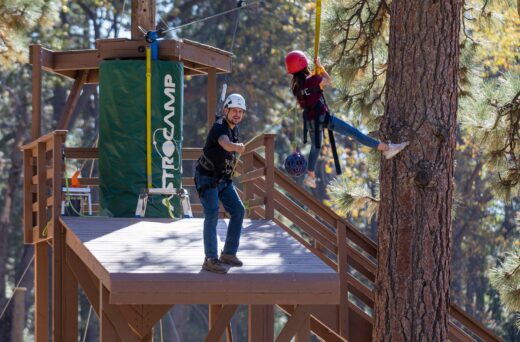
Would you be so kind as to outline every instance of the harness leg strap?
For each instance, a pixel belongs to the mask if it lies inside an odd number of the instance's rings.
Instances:
[[[329,127],[328,130],[328,131],[330,142],[333,155],[336,172],[337,175],[341,175],[341,167],[336,147],[334,135],[333,130],[332,131]]]

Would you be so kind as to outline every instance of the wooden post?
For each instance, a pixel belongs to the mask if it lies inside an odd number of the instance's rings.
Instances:
[[[213,305],[209,305],[209,314],[208,331],[212,330],[211,329],[215,324],[217,320],[219,314],[222,308],[222,305],[216,304],[211,304]],[[222,338],[217,341],[223,341],[223,339]]]
[[[13,305],[13,323],[11,331],[11,342],[24,342],[23,335],[25,316],[25,300],[26,288],[22,287],[17,287],[19,288],[15,288],[13,296],[14,296]]]
[[[254,162],[253,157],[253,153],[255,152],[251,152],[243,155],[243,170],[242,174],[244,174],[244,175],[253,170],[253,164]],[[253,186],[254,186],[253,182],[245,182],[243,186],[243,200],[244,202],[252,200],[254,196],[253,190]]]
[[[100,337],[100,342],[116,342],[121,341],[118,335],[114,326],[110,320],[108,314],[108,298],[109,294],[107,290],[100,281],[99,289],[100,291],[99,297],[100,301],[100,315],[99,319]]]
[[[46,237],[49,233],[49,230],[45,231],[45,227],[47,226],[47,212],[46,208],[47,198],[46,175],[47,177],[46,162],[46,142],[38,142],[37,145],[37,201],[37,223],[39,235],[40,238]]]
[[[248,338],[248,342],[256,342],[273,341],[274,337],[274,307],[271,305],[249,305],[248,320],[248,330],[249,334]]]
[[[299,328],[295,336],[295,342],[309,342],[311,341],[310,322],[310,314],[307,314],[304,319]]]
[[[35,243],[35,263],[34,267],[35,293],[35,342],[47,342],[49,339],[49,285],[48,276],[49,268],[48,245],[46,241]]]
[[[61,208],[61,202],[63,166],[62,157],[62,147],[65,135],[65,131],[56,131],[52,137],[52,168],[53,172],[52,181],[52,222],[51,226],[53,251],[52,256],[52,282],[53,286],[52,290],[53,296],[52,300],[53,304],[52,308],[53,342],[67,341],[67,332],[65,318],[66,312],[64,308],[66,304],[65,296],[64,292],[69,289],[69,285],[64,283],[70,280],[65,269],[65,234],[64,229],[60,223],[59,219]]]
[[[33,219],[33,210],[32,205],[34,198],[31,187],[33,183],[32,180],[33,175],[34,175],[32,162],[33,160],[32,153],[32,149],[25,149],[23,152],[23,171],[24,181],[23,186],[24,204],[23,208],[24,222],[24,243],[28,244],[33,243],[33,228],[34,224]]]
[[[59,223],[51,225],[53,226],[53,234],[52,273],[52,327],[53,342],[66,342],[64,334],[65,330],[64,324],[63,301],[63,293],[64,289],[63,284],[63,267],[64,261],[63,259],[64,239],[61,233],[61,228]]]
[[[62,308],[63,317],[64,341],[73,341],[77,340],[78,334],[78,283],[66,261],[65,248],[65,239],[66,235],[63,235],[63,242],[64,246],[62,256],[62,263],[63,267],[62,280],[63,280],[62,289],[63,293]]]
[[[227,330],[226,335],[228,338],[228,342],[232,342],[231,332],[230,321],[239,305],[227,305],[223,306],[219,305],[210,305],[210,328],[208,334],[205,339],[205,342],[216,342],[221,341],[224,335],[224,331]]]
[[[155,19],[156,11],[155,0],[132,0],[131,19],[131,40],[142,40],[144,34],[139,30],[139,26],[146,30],[146,31],[155,30]]]
[[[274,219],[274,154],[274,135],[265,135],[265,173],[266,182],[265,197],[265,218],[269,220]]]
[[[339,333],[343,338],[348,339],[348,289],[347,277],[348,265],[347,246],[346,225],[338,219],[336,225],[337,243],[338,247],[337,258],[337,271],[339,275],[340,283],[340,291],[338,319]]]
[[[207,116],[208,132],[214,123],[217,109],[216,107],[217,101],[217,94],[216,73],[216,69],[212,68],[208,70],[207,79]]]
[[[36,44],[30,46],[30,62],[32,65],[32,120],[31,135],[33,140],[41,136],[41,104],[42,70],[42,66],[41,45]]]

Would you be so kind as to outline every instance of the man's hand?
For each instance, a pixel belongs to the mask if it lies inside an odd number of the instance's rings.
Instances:
[[[244,153],[245,149],[245,145],[242,143],[236,143],[234,144],[235,146],[235,152],[236,152],[240,154]]]
[[[218,140],[218,142],[224,150],[225,150],[229,152],[236,152],[240,154],[244,153],[245,147],[243,143],[232,143],[227,135],[222,135]]]

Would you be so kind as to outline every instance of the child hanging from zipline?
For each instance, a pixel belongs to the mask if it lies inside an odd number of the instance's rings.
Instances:
[[[364,145],[378,150],[382,152],[386,159],[392,158],[408,145],[408,141],[398,144],[384,143],[364,134],[359,130],[331,114],[323,96],[323,88],[327,85],[331,84],[332,79],[322,66],[318,58],[315,59],[316,71],[315,75],[311,72],[308,66],[309,62],[306,56],[302,51],[294,50],[287,54],[285,61],[286,68],[288,73],[293,75],[291,89],[299,104],[303,110],[304,126],[304,143],[306,142],[307,130],[310,134],[311,140],[311,147],[308,159],[307,177],[305,178],[304,183],[311,188],[316,188],[316,180],[315,169],[320,150],[322,130],[326,128],[344,135],[349,135]]]

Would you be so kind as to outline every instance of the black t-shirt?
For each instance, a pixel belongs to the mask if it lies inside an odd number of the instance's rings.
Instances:
[[[232,130],[225,119],[220,117],[213,125],[207,137],[203,150],[203,155],[199,158],[197,166],[197,171],[202,175],[208,176],[220,179],[230,179],[232,175],[235,163],[235,153],[226,151],[218,142],[219,138],[224,135],[228,136],[230,141],[234,143],[238,143],[238,128],[236,125]]]

